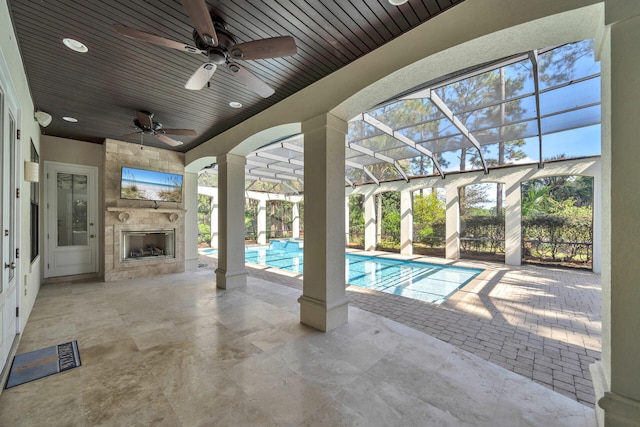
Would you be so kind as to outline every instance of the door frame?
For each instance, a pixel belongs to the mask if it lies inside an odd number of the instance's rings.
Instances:
[[[44,199],[45,213],[44,219],[45,229],[43,234],[44,240],[44,278],[59,277],[65,276],[58,274],[53,274],[53,270],[50,266],[52,261],[53,254],[52,249],[52,242],[56,235],[57,212],[56,211],[57,201],[52,199],[58,193],[49,191],[49,179],[55,179],[49,174],[61,171],[72,173],[83,174],[89,175],[89,181],[87,189],[87,222],[93,223],[93,237],[89,237],[88,243],[92,241],[95,246],[92,260],[93,266],[93,271],[83,272],[76,274],[91,274],[99,272],[100,264],[99,266],[100,241],[98,233],[100,229],[98,212],[99,208],[98,185],[99,170],[96,166],[81,165],[51,161],[44,161],[45,181]],[[91,236],[92,230],[88,230],[89,233]]]

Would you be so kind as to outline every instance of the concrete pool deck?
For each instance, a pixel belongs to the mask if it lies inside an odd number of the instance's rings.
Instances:
[[[485,269],[481,274],[441,305],[433,304],[353,286],[347,287],[347,294],[351,301],[351,305],[396,321],[428,334],[536,382],[586,405],[594,406],[594,392],[588,365],[601,358],[601,295],[600,276],[588,271],[526,265],[516,267],[497,263],[461,260],[456,261],[420,256],[405,256],[388,252],[347,250],[348,253]],[[253,264],[247,264],[251,276],[302,289],[302,275]],[[215,268],[215,257],[201,255],[201,264]]]

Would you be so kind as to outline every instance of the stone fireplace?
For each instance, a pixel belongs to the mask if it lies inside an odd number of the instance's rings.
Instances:
[[[141,150],[137,145],[111,140],[105,140],[105,148],[104,193],[106,210],[105,217],[105,281],[124,280],[185,271],[185,211],[181,202],[155,202],[140,200],[128,200],[120,198],[121,170],[123,166],[148,170],[184,174],[184,154],[146,146]]]

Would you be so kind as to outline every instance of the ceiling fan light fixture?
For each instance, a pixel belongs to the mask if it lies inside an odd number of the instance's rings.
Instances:
[[[408,0],[388,0],[391,5],[395,6],[399,6],[408,2]]]
[[[88,47],[82,43],[74,39],[68,38],[64,38],[63,41],[64,45],[68,47],[68,48],[77,52],[84,53],[88,52]]]
[[[70,116],[65,116],[61,118],[67,122],[76,123],[78,122],[78,119]]]
[[[229,104],[232,108],[236,108],[237,109],[242,108],[242,104],[239,102],[235,101],[231,101]]]

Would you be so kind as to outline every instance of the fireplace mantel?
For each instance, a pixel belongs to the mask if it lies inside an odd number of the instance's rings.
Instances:
[[[172,222],[176,221],[182,213],[186,212],[186,209],[172,208],[164,208],[142,207],[107,207],[106,210],[110,212],[119,212],[118,217],[119,222],[126,222],[129,218],[131,212],[147,212],[151,213],[155,212],[168,214],[168,219]]]

